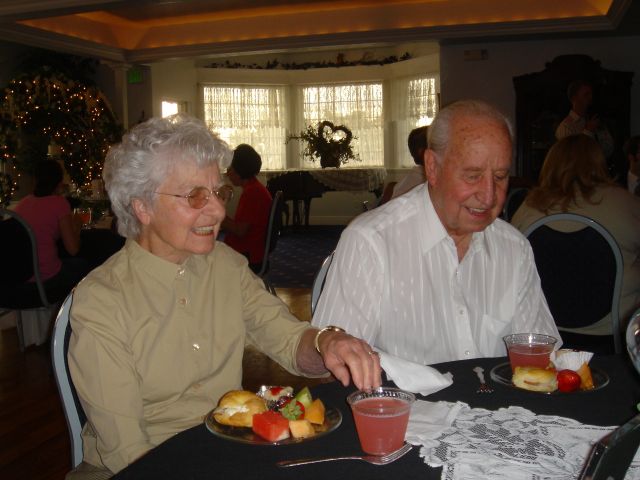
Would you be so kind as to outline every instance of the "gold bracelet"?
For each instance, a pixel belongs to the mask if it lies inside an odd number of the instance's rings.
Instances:
[[[314,344],[316,351],[320,354],[321,354],[319,346],[319,338],[322,333],[329,331],[337,332],[341,332],[345,333],[344,329],[336,326],[330,325],[325,327],[318,331],[316,335],[314,340]]]

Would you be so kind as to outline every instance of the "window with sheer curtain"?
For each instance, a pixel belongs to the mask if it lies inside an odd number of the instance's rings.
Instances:
[[[299,87],[299,92],[301,117],[298,121],[298,131],[309,125],[315,125],[324,120],[328,120],[337,125],[344,125],[350,129],[354,135],[353,146],[354,152],[359,155],[361,161],[351,161],[346,165],[354,167],[384,166],[384,147],[383,88],[382,83],[364,83],[360,84],[314,86]],[[319,162],[312,162],[305,157],[303,165],[306,168],[319,168]]]
[[[286,88],[282,86],[238,86],[208,85],[203,87],[204,118],[208,127],[233,147],[244,142],[252,146],[261,154],[263,170],[276,170],[286,168],[286,148],[285,141],[288,122],[288,107],[286,99]]]
[[[411,130],[418,127],[431,124],[438,110],[439,102],[436,87],[436,79],[433,75],[428,77],[408,78],[394,80],[391,85],[391,115],[396,128],[396,142],[395,155],[398,160],[396,164],[402,167],[411,167],[415,165],[407,147],[407,139]]]

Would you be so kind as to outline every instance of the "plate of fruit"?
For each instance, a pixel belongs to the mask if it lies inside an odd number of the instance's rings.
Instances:
[[[490,375],[495,382],[512,387],[545,394],[559,394],[588,392],[604,388],[609,382],[609,377],[604,371],[589,366],[593,353],[564,349],[553,353],[549,366],[545,368],[522,366],[516,366],[513,370],[510,363],[503,363],[496,366],[491,370]]]
[[[261,445],[283,445],[312,440],[328,434],[339,427],[342,421],[342,416],[339,410],[331,407],[327,408],[319,398],[314,399],[306,386],[294,395],[291,387],[262,386],[257,393],[240,390],[231,391],[222,396],[217,406],[205,418],[205,425],[210,432],[222,438],[243,443]]]

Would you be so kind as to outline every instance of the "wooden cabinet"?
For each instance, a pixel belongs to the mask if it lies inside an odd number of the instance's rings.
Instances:
[[[516,167],[518,176],[537,181],[546,153],[555,140],[555,129],[568,113],[571,107],[567,94],[567,88],[571,82],[577,79],[585,79],[591,82],[594,88],[593,110],[598,114],[613,136],[615,144],[614,152],[608,159],[610,172],[622,183],[626,178],[626,161],[622,152],[622,146],[630,134],[630,94],[633,72],[612,71],[602,68],[599,61],[585,55],[563,55],[546,64],[545,70],[516,77],[513,79],[516,95]]]

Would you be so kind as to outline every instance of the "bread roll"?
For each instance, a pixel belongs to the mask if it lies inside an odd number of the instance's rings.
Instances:
[[[541,392],[552,392],[557,390],[557,382],[556,371],[532,367],[516,367],[512,377],[512,381],[515,386],[527,390]]]
[[[267,410],[264,400],[253,393],[248,391],[235,390],[227,392],[220,400],[217,407],[214,411],[214,418],[218,423],[232,426],[247,427],[251,428],[254,414],[261,413]]]

